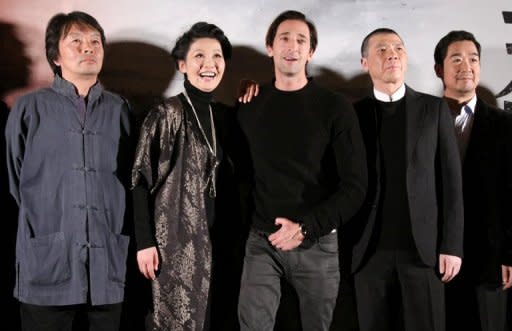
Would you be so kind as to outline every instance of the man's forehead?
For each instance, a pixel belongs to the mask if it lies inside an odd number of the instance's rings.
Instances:
[[[372,44],[378,45],[385,44],[399,44],[403,45],[403,42],[399,36],[393,33],[379,33],[370,37],[369,42]]]
[[[88,34],[101,36],[101,33],[95,28],[89,25],[81,23],[72,23],[65,27],[61,36],[62,39],[66,37],[71,34]]]
[[[448,53],[453,54],[458,53],[456,54],[461,54],[462,52],[471,54],[475,54],[478,55],[478,51],[476,46],[472,41],[468,40],[462,40],[460,41],[456,41],[451,43],[448,47]]]
[[[281,35],[284,34],[288,34],[295,33],[309,37],[310,32],[309,29],[308,25],[304,22],[300,20],[293,20],[289,19],[284,21],[280,23],[277,30],[277,34]]]

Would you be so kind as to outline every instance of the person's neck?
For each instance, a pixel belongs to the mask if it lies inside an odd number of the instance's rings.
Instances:
[[[287,76],[280,74],[276,74],[275,87],[280,90],[285,91],[294,91],[302,89],[303,87],[307,85],[308,81],[307,76],[306,78],[305,72],[303,75],[291,76]]]
[[[472,91],[467,93],[457,94],[448,93],[445,89],[445,91],[444,96],[443,96],[451,110],[456,112],[460,111],[461,107],[465,105],[475,96],[476,92],[477,91]]]
[[[90,76],[77,78],[73,77],[69,77],[63,76],[62,78],[74,85],[76,89],[78,94],[83,97],[87,96],[91,87],[97,82],[97,76]]]
[[[405,82],[396,82],[394,83],[388,83],[374,84],[375,89],[382,93],[384,93],[388,95],[388,96],[392,96],[404,83]]]

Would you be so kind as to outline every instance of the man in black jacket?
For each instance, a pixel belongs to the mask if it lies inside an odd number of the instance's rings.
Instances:
[[[465,228],[464,235],[464,263],[459,277],[447,287],[447,324],[449,330],[506,331],[507,291],[512,285],[512,210],[510,206],[512,195],[512,114],[488,105],[477,96],[476,91],[480,76],[480,45],[473,35],[466,31],[451,31],[438,42],[434,52],[436,74],[442,80],[444,87],[444,95],[453,115],[462,163]]]
[[[359,322],[361,331],[382,331],[399,329],[402,322],[406,331],[421,331],[444,330],[444,295],[443,282],[449,282],[458,272],[461,265],[463,220],[460,161],[452,122],[447,105],[442,99],[417,92],[405,85],[404,80],[407,64],[407,53],[401,37],[394,30],[383,28],[372,32],[364,39],[361,49],[363,69],[370,74],[373,84],[372,95],[354,103],[367,149],[368,173],[368,191],[365,203],[358,216],[362,234],[353,251],[353,266]]]

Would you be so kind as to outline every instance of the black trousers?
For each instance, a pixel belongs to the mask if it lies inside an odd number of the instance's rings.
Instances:
[[[120,326],[120,319],[122,307],[122,303],[105,305],[93,306],[88,304],[57,306],[43,306],[24,303],[20,303],[21,324],[23,331],[71,331],[75,328],[76,329],[94,331],[118,331]],[[79,314],[85,314],[86,318],[80,321]],[[78,321],[84,322],[89,326],[80,325],[76,325]]]
[[[394,331],[403,329],[407,331],[445,331],[444,298],[444,286],[433,268],[423,264],[416,252],[400,251],[377,251],[362,268],[354,276],[359,323],[361,331]]]
[[[498,282],[477,284],[472,283],[463,278],[458,279],[456,278],[446,286],[447,331],[456,331],[460,330],[471,331],[508,331],[507,322],[507,311],[512,308],[508,302],[508,293],[502,289],[502,284]]]
[[[268,234],[251,231],[247,243],[241,285],[238,310],[241,331],[271,331],[274,327],[275,319],[281,296],[280,282],[283,277],[292,285],[298,296],[301,315],[302,329],[307,331],[324,330],[329,330],[338,292],[340,278],[338,256],[338,241],[336,232],[322,237],[308,249],[299,247],[290,251],[282,251],[274,248],[267,239]]]

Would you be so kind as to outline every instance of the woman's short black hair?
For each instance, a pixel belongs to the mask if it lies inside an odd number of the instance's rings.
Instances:
[[[174,47],[171,52],[171,55],[175,62],[177,69],[178,67],[178,62],[185,59],[191,44],[196,40],[202,38],[207,38],[216,39],[220,43],[224,59],[229,60],[231,57],[232,51],[232,47],[230,42],[221,29],[215,25],[205,22],[197,22],[186,32],[178,38]]]

